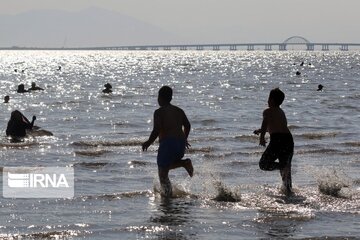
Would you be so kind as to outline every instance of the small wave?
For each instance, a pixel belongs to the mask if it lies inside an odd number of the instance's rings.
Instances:
[[[298,129],[302,129],[303,127],[295,125],[290,125],[287,127],[291,130]]]
[[[79,166],[87,168],[96,169],[101,168],[105,166],[110,163],[104,162],[82,162],[78,163],[75,163],[74,166]]]
[[[39,143],[35,141],[26,141],[22,142],[18,142],[14,143],[6,142],[0,142],[0,147],[7,148],[19,148],[19,149],[31,147],[37,145],[39,145]]]
[[[204,126],[208,126],[213,125],[216,123],[216,120],[212,119],[206,119],[199,122]]]
[[[297,135],[295,136],[301,137],[306,139],[310,139],[312,140],[317,139],[321,139],[325,138],[334,137],[338,135],[340,133],[338,132],[325,132],[323,133],[305,133]]]
[[[92,147],[105,146],[110,147],[115,146],[113,147],[120,146],[142,146],[140,145],[144,142],[141,140],[133,140],[115,141],[110,141],[100,140],[98,141],[80,141],[74,142],[71,144],[75,146],[86,147]]]
[[[76,156],[77,155],[84,156],[97,157],[109,152],[110,151],[104,150],[85,150],[83,151],[75,151]]]
[[[343,154],[348,155],[348,153],[343,153],[345,152],[335,149],[314,149],[310,150],[300,150],[296,151],[296,154],[300,155],[303,154]]]
[[[128,164],[130,165],[145,166],[151,164],[151,163],[143,161],[133,160],[134,161],[129,161]]]
[[[238,140],[253,142],[257,142],[259,138],[259,136],[253,134],[251,135],[245,135],[235,136],[235,139]]]
[[[35,130],[29,131],[28,134],[33,137],[49,136],[53,136],[53,133],[49,131],[42,129],[37,129]]]
[[[89,231],[71,230],[60,230],[58,231],[43,232],[39,232],[24,234],[0,234],[0,239],[6,240],[23,239],[66,239],[83,235],[91,233]]]
[[[209,147],[205,147],[201,148],[191,148],[186,151],[191,154],[194,153],[209,153],[215,150],[213,149],[215,148]]]
[[[75,197],[73,200],[80,199],[84,201],[85,200],[93,200],[93,199],[97,200],[101,199],[108,200],[120,199],[125,198],[132,198],[142,196],[151,196],[153,193],[149,190],[145,190],[143,191],[124,192],[120,193],[103,194],[97,195],[91,195]]]
[[[360,147],[360,142],[347,142],[343,143],[344,145],[352,147]]]

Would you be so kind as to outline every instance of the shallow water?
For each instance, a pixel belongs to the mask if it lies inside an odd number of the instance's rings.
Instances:
[[[10,199],[0,198],[0,238],[89,239],[265,239],[270,238],[323,239],[327,237],[357,239],[360,231],[360,180],[359,176],[360,164],[360,109],[359,104],[360,52],[207,52],[178,51],[164,52],[72,51],[0,51],[0,96],[10,95],[10,104],[0,104],[2,136],[0,140],[2,166],[73,166],[75,170],[75,197],[71,199]],[[189,141],[192,147],[185,155],[193,160],[195,175],[191,180],[182,168],[171,172],[176,198],[166,200],[159,197],[156,160],[157,143],[144,154],[139,146],[151,133],[153,112],[157,107],[157,90],[166,83],[175,89],[173,103],[185,110],[192,125]],[[260,126],[269,91],[278,86],[287,94],[283,105],[295,143],[295,152],[293,160],[293,183],[296,195],[287,198],[280,191],[280,177],[278,172],[264,172],[258,169],[258,161],[265,148],[258,146],[258,138],[251,133]],[[6,125],[11,113],[16,108],[29,117],[37,115],[36,125],[52,132],[54,136],[35,136],[22,143],[9,143],[5,136]],[[23,83],[29,87],[33,80],[46,91],[18,94],[15,90],[18,84]],[[113,95],[105,95],[100,92],[107,81],[113,85]],[[318,83],[324,85],[324,91],[316,92]],[[298,66],[304,60],[305,66]],[[56,70],[62,65],[62,71]],[[296,71],[302,72],[296,77]]]

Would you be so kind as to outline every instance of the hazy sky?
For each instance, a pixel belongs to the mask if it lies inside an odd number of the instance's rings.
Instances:
[[[155,25],[182,37],[189,42],[197,42],[201,43],[212,42],[255,42],[274,41],[279,42],[293,35],[300,35],[314,42],[326,41],[331,42],[360,42],[360,33],[359,29],[360,21],[360,0],[226,0],[0,0],[0,14],[14,14],[36,9],[57,9],[75,11],[94,6],[109,9]]]

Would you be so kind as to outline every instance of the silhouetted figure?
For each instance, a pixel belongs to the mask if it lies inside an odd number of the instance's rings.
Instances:
[[[288,127],[287,119],[285,113],[280,107],[286,95],[278,88],[276,88],[272,90],[271,89],[268,100],[268,108],[263,111],[263,120],[260,129],[254,131],[255,134],[260,134],[259,143],[262,146],[266,147],[265,135],[267,131],[270,135],[270,142],[262,156],[259,162],[259,166],[261,170],[267,171],[280,170],[280,173],[283,183],[282,189],[286,195],[290,195],[292,191],[291,165],[294,149],[294,144],[292,135]],[[279,162],[276,162],[277,158]]]
[[[323,85],[319,84],[318,87],[317,91],[322,91],[323,89]]]
[[[18,72],[18,70],[16,69],[14,69],[14,72]]]
[[[25,88],[24,84],[19,84],[21,85],[18,85],[17,93],[25,93],[29,91],[25,90]]]
[[[8,95],[4,97],[4,103],[8,103],[10,99],[10,97]]]
[[[23,73],[25,72],[25,69],[24,69],[20,72]]]
[[[310,66],[313,64],[309,63],[307,64]]]
[[[60,66],[59,65],[57,70],[60,71],[61,71],[62,67]]]
[[[303,60],[300,64],[300,66],[303,66],[304,64]]]
[[[44,90],[43,88],[36,86],[36,83],[34,82],[32,82],[31,86],[32,87],[27,90],[31,91]]]
[[[158,95],[158,101],[160,108],[154,111],[154,126],[152,131],[148,140],[142,144],[143,151],[146,151],[151,144],[159,137],[159,145],[157,158],[158,172],[161,188],[161,194],[171,198],[172,194],[172,187],[168,175],[170,170],[175,168],[184,167],[191,178],[194,170],[190,159],[182,160],[186,149],[190,146],[187,139],[191,129],[191,125],[184,111],[178,107],[171,104],[173,90],[169,86],[164,86],[160,88]]]
[[[106,93],[112,93],[112,92],[111,88],[112,90],[112,85],[108,83],[107,83],[104,85],[105,89],[101,92]]]
[[[6,133],[7,136],[11,136],[14,139],[21,138],[26,136],[26,131],[27,129],[31,130],[33,127],[34,123],[36,119],[36,116],[33,116],[32,121],[31,123],[20,111],[16,110],[11,113],[11,116],[7,126]]]
[[[300,76],[301,74],[300,70],[299,72],[298,70],[296,73],[297,76]]]

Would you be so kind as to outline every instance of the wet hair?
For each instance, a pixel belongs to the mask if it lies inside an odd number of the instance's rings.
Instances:
[[[161,87],[158,94],[159,94],[159,98],[160,96],[165,102],[170,103],[171,99],[172,101],[172,96],[173,92],[171,88],[168,86],[165,86]]]
[[[280,106],[283,102],[285,98],[285,94],[278,88],[275,88],[270,91],[269,99],[272,99],[276,105]]]
[[[20,84],[19,86],[18,84],[18,90],[24,90],[25,88],[24,84]]]
[[[112,86],[110,83],[106,83],[104,86],[104,87],[109,89],[113,87]]]
[[[22,119],[22,113],[20,111],[16,110],[12,112],[11,115],[10,120],[17,121],[21,121]]]

